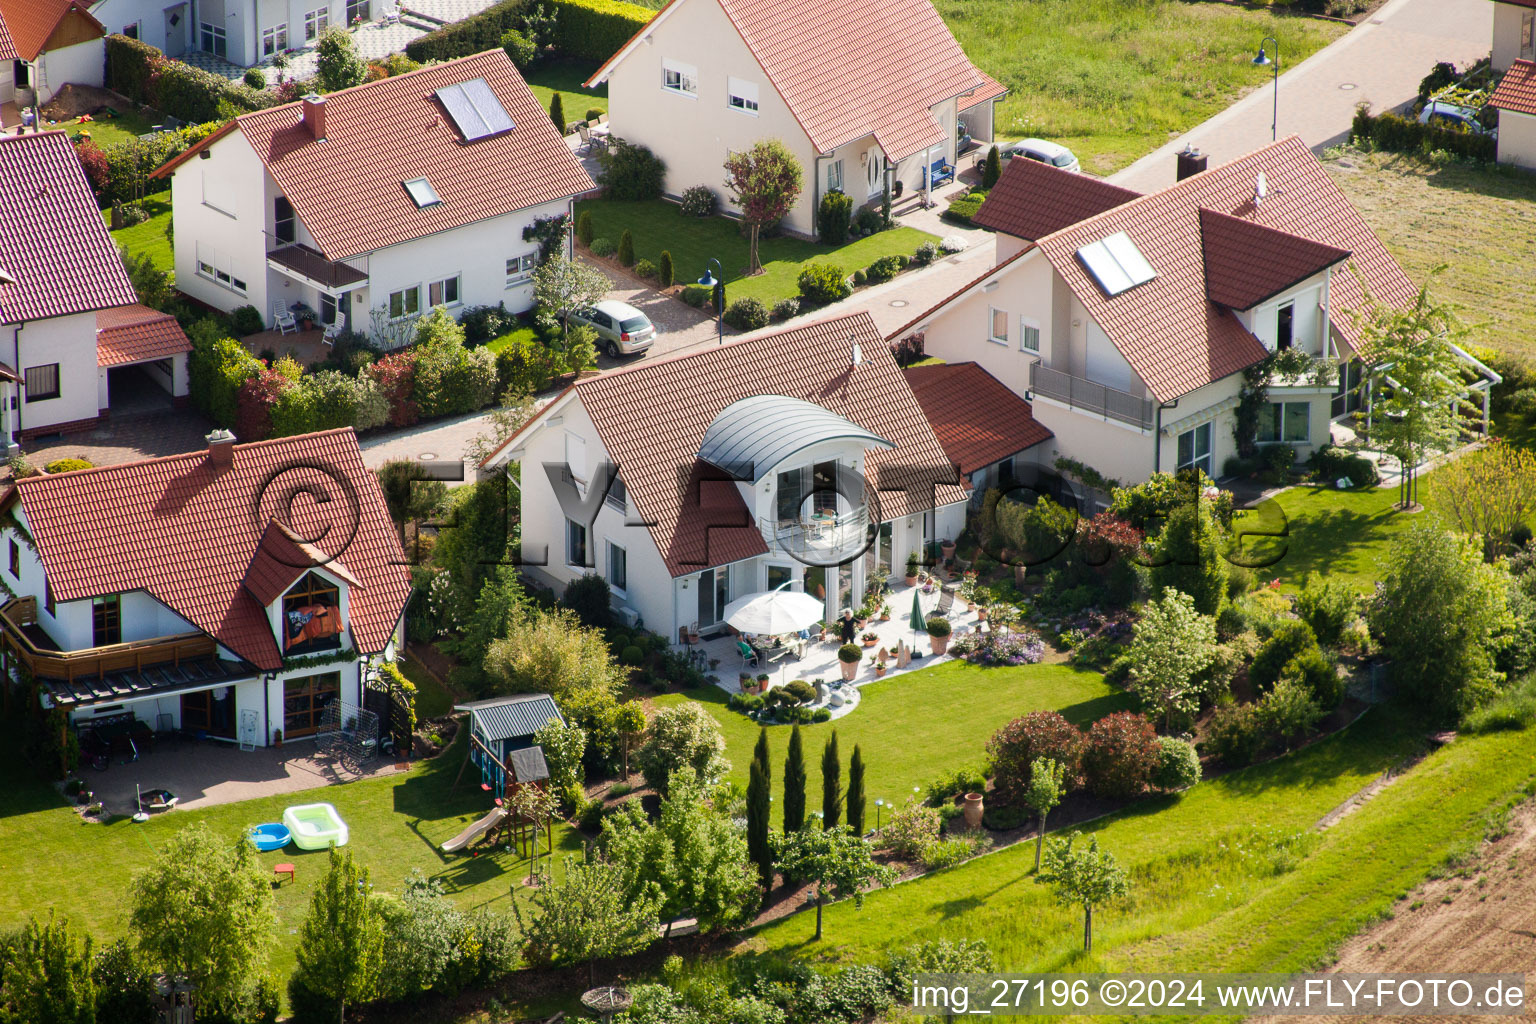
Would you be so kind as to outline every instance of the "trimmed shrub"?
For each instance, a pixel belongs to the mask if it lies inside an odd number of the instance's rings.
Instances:
[[[563,373],[565,368],[562,356],[540,340],[533,338],[522,338],[497,352],[496,363],[498,382],[503,393],[510,391],[529,394],[535,394],[548,388],[555,377]]]
[[[971,225],[973,217],[982,204],[986,197],[986,190],[974,189],[968,193],[951,200],[943,215],[945,219],[965,225]]]
[[[596,179],[608,198],[635,201],[653,200],[661,197],[665,176],[665,163],[645,146],[632,144],[620,138],[613,138],[606,149],[599,150],[597,154],[599,169]]]
[[[769,310],[759,299],[748,297],[733,301],[724,313],[724,322],[740,330],[753,330],[767,326],[770,321]]]
[[[653,281],[657,278],[658,274],[656,265],[649,260],[644,258],[637,260],[633,269],[636,275],[644,279]]]
[[[680,201],[680,209],[683,215],[696,218],[703,218],[713,215],[718,207],[718,195],[706,185],[695,185],[683,190]]]
[[[617,246],[612,240],[605,237],[599,237],[592,240],[589,244],[589,249],[595,256],[602,257],[607,257],[613,255],[617,250]]]
[[[404,48],[407,56],[420,63],[452,59],[477,53],[503,46],[502,37],[510,30],[520,30],[523,24],[522,15],[526,0],[502,0],[478,14],[452,23],[407,43]]]
[[[1493,135],[1475,134],[1467,130],[1419,123],[1416,118],[1405,117],[1389,111],[1378,115],[1372,115],[1368,104],[1362,103],[1357,108],[1351,130],[1351,141],[1368,141],[1380,150],[1426,154],[1442,151],[1463,159],[1490,163],[1495,160],[1497,145]]]
[[[636,261],[632,236],[627,228],[622,234],[617,249],[617,259],[624,267],[631,267],[635,265]]]
[[[655,10],[616,0],[550,0],[555,16],[552,42],[555,49],[567,57],[599,62],[606,61],[655,16]]]
[[[981,178],[983,189],[989,190],[997,184],[1002,172],[1000,151],[998,146],[993,144],[988,151]]]
[[[1261,646],[1250,667],[1249,679],[1258,690],[1265,690],[1273,686],[1280,677],[1283,669],[1293,659],[1317,648],[1317,639],[1310,626],[1299,620],[1286,620],[1279,623],[1268,640]]]
[[[855,214],[853,223],[862,234],[868,235],[882,230],[885,226],[882,216],[878,211],[872,208],[867,207],[861,209]]]
[[[272,412],[284,393],[296,387],[293,381],[285,375],[273,369],[263,368],[259,373],[246,380],[238,390],[235,432],[242,441],[256,441],[272,437]]]
[[[553,125],[559,134],[565,136],[567,127],[563,106],[563,98],[559,92],[554,92],[551,97],[549,107],[549,115]]]
[[[657,283],[661,289],[671,288],[675,281],[675,270],[672,256],[669,250],[664,250],[660,253],[657,268]]]
[[[1088,788],[1096,795],[1108,798],[1128,798],[1138,795],[1150,779],[1153,768],[1157,765],[1159,749],[1155,729],[1145,717],[1127,711],[1114,713],[1098,720],[1090,727],[1083,747],[1082,770]]]
[[[260,68],[254,67],[247,68],[242,78],[243,84],[252,89],[257,90],[263,90],[267,87],[266,77]]]
[[[812,305],[822,305],[840,301],[850,294],[851,290],[842,268],[833,264],[813,263],[801,271],[797,282],[799,291],[803,299]]]
[[[866,270],[867,279],[872,283],[880,283],[891,279],[907,266],[909,260],[905,255],[897,254],[892,254],[880,258],[871,263]]]
[[[105,41],[105,84],[107,88],[183,121],[200,124],[276,105],[276,96],[166,57],[160,50],[143,42],[113,33]],[[227,105],[227,111],[221,111],[221,105]]]
[[[562,600],[563,605],[573,610],[584,625],[596,628],[606,628],[612,624],[611,593],[608,582],[599,574],[588,572],[567,584]]]
[[[940,253],[938,245],[932,242],[925,242],[915,250],[911,259],[911,264],[920,267],[929,265],[939,257]]]
[[[499,44],[519,71],[525,71],[531,67],[537,58],[538,53],[536,44],[521,32],[516,29],[509,29],[501,35]]]
[[[832,190],[825,194],[820,201],[817,220],[818,235],[821,241],[827,244],[838,245],[844,244],[847,240],[852,217],[853,203],[851,197],[839,190]]]
[[[411,349],[383,357],[366,368],[365,372],[376,384],[388,408],[388,422],[391,426],[402,427],[410,426],[418,422],[420,411],[415,396],[415,387],[417,352]]]
[[[781,322],[792,318],[800,312],[800,301],[792,296],[780,300],[775,303],[770,312],[770,317],[773,322]]]
[[[864,286],[867,282],[867,276],[866,271],[862,268],[855,270],[852,276],[852,283],[856,286]]]
[[[1230,767],[1240,767],[1250,764],[1263,750],[1267,743],[1265,728],[1254,704],[1219,706],[1211,719],[1204,746],[1210,754]]]
[[[44,471],[49,474],[55,474],[94,468],[93,464],[82,458],[62,458],[47,463],[44,467]]]
[[[594,107],[588,107],[584,116],[588,122],[592,122],[596,121],[606,113],[605,109]]]
[[[244,305],[232,310],[229,315],[231,328],[238,335],[242,337],[261,332],[265,329],[261,314],[253,305]]]
[[[593,221],[590,210],[584,210],[578,215],[575,229],[577,239],[584,245],[590,247],[593,241],[594,235]]]
[[[994,734],[988,742],[987,752],[993,766],[995,790],[1004,803],[1021,803],[1030,780],[1031,765],[1038,758],[1050,758],[1065,766],[1068,786],[1075,786],[1078,779],[1084,739],[1081,731],[1056,711],[1036,711],[1015,719]]]
[[[1364,456],[1333,445],[1325,445],[1313,452],[1308,461],[1315,479],[1331,485],[1340,478],[1348,478],[1353,487],[1371,487],[1379,483],[1379,475],[1375,464]]]
[[[712,289],[701,285],[690,284],[683,287],[681,298],[688,305],[696,308],[700,308],[707,304],[711,298]]]
[[[1173,791],[1194,785],[1200,781],[1202,772],[1198,754],[1193,745],[1186,741],[1175,737],[1158,737],[1156,762],[1149,780],[1154,787],[1166,791]]]
[[[519,323],[518,317],[506,309],[504,304],[499,303],[495,306],[483,305],[468,308],[459,319],[460,326],[464,329],[464,343],[470,346],[479,346],[505,335],[516,329]]]

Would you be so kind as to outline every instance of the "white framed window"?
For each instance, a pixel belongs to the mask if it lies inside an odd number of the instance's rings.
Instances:
[[[243,296],[247,293],[247,282],[234,273],[230,257],[226,254],[200,241],[197,244],[197,275]]]
[[[582,568],[588,567],[587,548],[587,526],[566,518],[566,562],[568,566]]]
[[[663,59],[663,89],[696,98],[698,89],[698,76],[696,67],[670,59]]]
[[[607,545],[607,578],[612,589],[627,593],[627,553],[626,549],[609,541]]]
[[[1262,443],[1307,443],[1310,438],[1310,423],[1311,407],[1309,402],[1299,401],[1285,402],[1270,402],[1260,412],[1256,439]]]
[[[844,165],[842,159],[837,159],[828,162],[826,166],[827,172],[826,178],[828,191],[843,191],[844,175]]]
[[[262,35],[262,56],[271,56],[288,48],[288,26],[285,22],[263,30]]]
[[[579,483],[585,484],[587,477],[585,443],[584,438],[572,432],[567,432],[565,436],[565,447],[566,463],[573,479]]]
[[[407,288],[390,293],[388,300],[388,310],[390,319],[397,320],[415,316],[420,313],[420,306],[421,290],[420,285],[414,285]]]
[[[1198,468],[1208,476],[1212,475],[1213,466],[1212,455],[1212,444],[1213,428],[1211,423],[1205,423],[1179,435],[1177,441],[1176,469]]]
[[[456,275],[439,281],[431,282],[428,286],[428,307],[457,305],[460,301],[460,275]]]
[[[534,250],[524,254],[506,259],[505,266],[506,286],[510,287],[527,282],[538,264],[538,251]]]
[[[329,27],[329,8],[323,8],[306,13],[304,17],[304,37],[306,41],[313,41]]]
[[[1006,345],[1009,339],[1009,317],[1006,311],[989,307],[989,340],[995,343]]]
[[[733,77],[728,77],[728,106],[735,110],[755,116],[758,112],[759,95],[757,84]]]
[[[1020,351],[1037,354],[1040,352],[1040,326],[1039,322],[1027,317],[1021,316],[1019,320]]]

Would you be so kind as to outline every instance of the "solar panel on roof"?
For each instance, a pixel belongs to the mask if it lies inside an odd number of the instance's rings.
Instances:
[[[1077,255],[1085,267],[1108,296],[1112,297],[1153,279],[1157,274],[1126,233],[1122,231],[1078,249]]]
[[[510,130],[514,127],[513,121],[484,78],[477,78],[438,89],[436,93],[466,142],[473,141]]]

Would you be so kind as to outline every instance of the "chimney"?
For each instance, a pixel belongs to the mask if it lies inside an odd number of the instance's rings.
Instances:
[[[228,429],[217,429],[206,436],[208,447],[208,463],[217,472],[221,472],[230,468],[233,462],[233,448],[235,444],[235,436]]]
[[[1195,174],[1201,173],[1207,169],[1208,156],[1201,154],[1198,149],[1186,144],[1185,148],[1177,156],[1177,169],[1176,180],[1181,181]]]
[[[313,139],[317,141],[323,141],[326,136],[325,111],[325,99],[317,94],[312,93],[302,98],[302,114],[303,122],[307,127]]]

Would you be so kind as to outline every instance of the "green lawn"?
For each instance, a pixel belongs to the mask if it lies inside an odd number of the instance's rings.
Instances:
[[[464,908],[486,905],[510,912],[509,885],[527,874],[527,864],[512,854],[473,857],[441,855],[437,847],[490,807],[471,770],[456,790],[451,787],[463,761],[464,740],[460,740],[439,758],[414,765],[411,771],[343,785],[197,810],[168,812],[138,825],[123,817],[108,825],[86,824],[46,786],[34,782],[14,755],[0,766],[0,863],[4,870],[7,896],[0,910],[0,928],[57,908],[102,942],[128,932],[126,895],[132,875],[149,864],[159,846],[176,830],[199,821],[227,835],[261,822],[279,821],[284,807],[317,799],[332,802],[349,825],[351,849],[381,889],[396,889],[413,867],[442,880],[449,894]],[[277,891],[277,944],[271,968],[282,983],[293,969],[297,931],[325,865],[325,854],[288,849],[259,855],[264,866],[287,860],[297,865],[297,878]],[[576,832],[556,827],[557,851],[578,852],[582,846]],[[228,751],[232,772],[243,755],[232,747]],[[112,773],[134,770],[114,765]]]
[[[171,222],[172,210],[169,194],[156,197],[146,197],[143,202],[144,207],[152,216],[142,223],[126,227],[112,234],[120,249],[129,254],[146,254],[158,266],[174,276],[174,260],[171,240],[165,234]],[[110,210],[103,210],[103,218],[110,224]]]
[[[1345,580],[1362,591],[1369,589],[1380,568],[1379,564],[1392,537],[1427,512],[1404,514],[1392,508],[1397,498],[1397,486],[1341,491],[1321,485],[1305,484],[1287,489],[1257,509],[1239,516],[1235,529],[1251,535],[1243,541],[1245,560],[1274,562],[1254,570],[1262,581],[1278,578],[1287,587],[1296,587],[1308,572],[1317,572]],[[1427,496],[1429,481],[1426,477],[1422,490]]]
[[[764,239],[759,243],[763,274],[744,279],[749,247],[738,222],[722,217],[699,219],[684,217],[677,206],[666,201],[641,202],[595,199],[576,203],[577,213],[591,212],[595,238],[606,238],[617,244],[624,230],[630,230],[637,258],[657,261],[662,250],[671,251],[678,283],[694,282],[704,274],[709,258],[719,259],[727,285],[727,303],[752,296],[771,306],[776,300],[798,296],[797,278],[803,266],[815,260],[839,265],[849,274],[888,254],[912,254],[922,242],[938,241],[937,237],[912,228],[900,227],[874,234],[839,247],[782,236]]]
[[[512,331],[487,343],[485,347],[493,352],[500,352],[503,348],[520,343],[525,340],[533,340],[537,338],[537,334],[532,327],[518,327]]]
[[[416,708],[418,722],[446,715],[452,711],[454,699],[414,658],[402,658],[399,663],[402,673],[417,687]]]
[[[1253,67],[1252,58],[1266,35],[1280,39],[1283,71],[1341,35],[1347,26],[1310,19],[1282,16],[1223,3],[1195,3],[1177,0],[938,0],[938,9],[972,61],[1011,90],[998,107],[998,132],[1005,140],[1037,135],[1072,147],[1087,170],[1108,175],[1215,114],[1245,92],[1271,86],[1270,68]],[[1289,132],[1282,103],[1280,132]]]
[[[594,62],[563,60],[546,60],[525,76],[531,90],[547,111],[552,94],[557,91],[561,93],[565,116],[568,122],[584,119],[588,108],[599,108],[606,112],[608,108],[608,86],[604,84],[590,90],[583,88],[582,83],[600,66]]]
[[[119,111],[118,116],[109,118],[95,118],[84,123],[78,119],[45,125],[50,130],[64,130],[72,137],[86,132],[97,145],[103,147],[133,139],[152,130],[153,124],[139,112],[131,110]]]
[[[881,798],[901,804],[916,785],[924,787],[939,775],[979,764],[992,733],[1009,721],[1033,710],[1054,709],[1081,725],[1134,705],[1134,697],[1104,684],[1101,674],[1060,664],[983,668],[956,660],[927,669],[874,682],[860,688],[860,706],[836,722],[801,727],[808,773],[808,808],[819,809],[821,788],[820,757],[828,736],[835,727],[845,765],[855,743],[861,746],[866,766],[866,791],[871,828],[874,822],[874,800]],[[745,783],[760,725],[726,707],[723,690],[711,688],[658,698],[660,705],[691,699],[702,701],[723,728],[734,780]],[[780,789],[790,726],[770,726],[769,735],[776,792]]]

